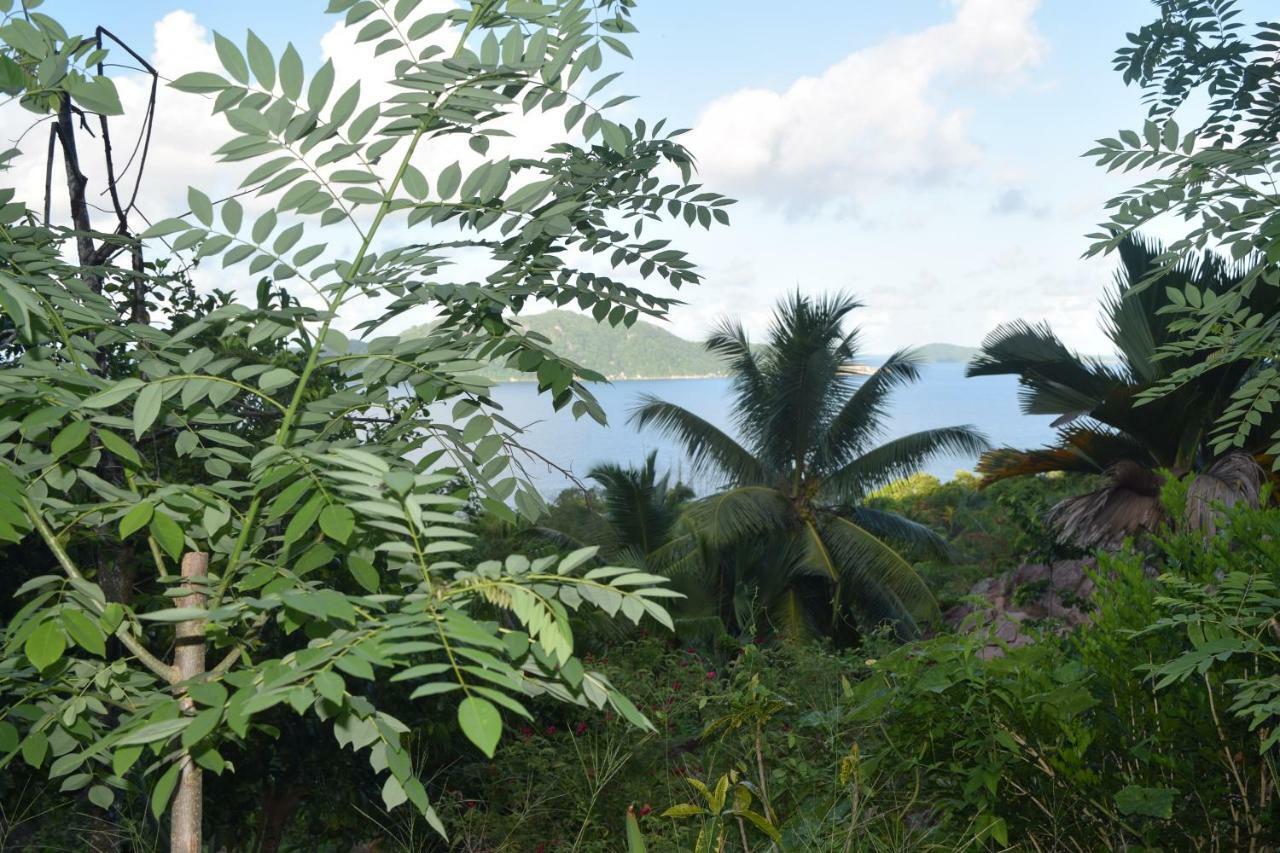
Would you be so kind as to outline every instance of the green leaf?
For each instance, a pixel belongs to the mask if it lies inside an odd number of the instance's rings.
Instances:
[[[135,400],[133,412],[133,430],[136,438],[140,439],[155,421],[160,413],[163,389],[158,383],[151,383],[144,386]]]
[[[275,65],[268,46],[250,29],[247,39],[248,62],[254,76],[266,91],[273,90],[275,83]]]
[[[151,534],[166,553],[175,560],[181,556],[184,545],[184,535],[177,522],[164,513],[156,512],[151,519],[149,527]]]
[[[627,853],[647,853],[647,848],[640,830],[636,816],[632,808],[627,809],[626,821]]]
[[[215,49],[222,65],[236,81],[244,85],[249,85],[249,71],[244,56],[233,42],[215,31],[214,36]]]
[[[209,72],[194,72],[180,76],[169,84],[172,88],[185,92],[199,94],[214,93],[219,92],[228,87],[228,82],[220,76]]]
[[[30,734],[22,741],[21,752],[24,761],[33,768],[39,768],[47,755],[49,744],[47,736],[42,732],[35,732]]]
[[[292,43],[289,43],[281,56],[279,66],[279,74],[281,86],[284,93],[290,100],[298,101],[300,97],[304,80],[304,67],[300,56]]]
[[[376,593],[380,585],[380,577],[372,563],[357,555],[348,556],[347,564],[349,571],[360,586],[370,593]]]
[[[92,395],[84,400],[82,406],[89,408],[106,408],[124,400],[133,394],[133,392],[145,384],[141,379],[129,378],[120,381],[111,387]]]
[[[487,700],[470,695],[459,704],[457,715],[459,724],[465,736],[489,758],[493,757],[501,734],[502,724],[500,715],[495,706]]]
[[[408,797],[400,783],[393,775],[389,775],[384,784],[382,791],[382,795],[385,809],[389,811],[393,809],[407,801]]]
[[[46,620],[39,625],[27,638],[24,644],[24,653],[33,666],[42,671],[57,662],[62,656],[66,647],[66,641],[63,633],[57,624],[50,620]]]
[[[181,764],[174,761],[165,771],[157,781],[150,798],[150,805],[153,815],[158,819],[164,814],[177,782]]]
[[[345,684],[340,675],[328,670],[316,672],[313,681],[313,685],[317,693],[325,699],[337,705],[342,705],[345,692]]]
[[[313,77],[307,91],[307,104],[308,108],[317,112],[323,108],[331,93],[335,78],[335,72],[332,60],[327,60]]]
[[[200,711],[190,719],[190,724],[182,730],[181,742],[184,749],[189,750],[196,744],[214,731],[222,716],[222,707],[209,707]]]
[[[10,723],[0,720],[0,754],[8,754],[17,750],[20,743],[20,739],[17,729]]]
[[[296,380],[297,376],[293,371],[282,367],[269,370],[260,376],[258,382],[260,388],[265,391],[269,392],[287,385]]]
[[[123,461],[130,463],[135,466],[141,465],[142,461],[140,456],[135,448],[114,432],[99,427],[96,431],[99,440],[105,449]]]
[[[355,518],[351,510],[344,506],[336,504],[331,504],[322,509],[318,518],[320,528],[326,536],[343,544],[347,543],[353,531]]]
[[[206,194],[193,187],[188,187],[188,204],[191,211],[204,226],[211,227],[213,223],[213,213],[212,202]]]
[[[123,115],[123,109],[115,85],[109,78],[97,76],[86,78],[73,74],[64,78],[67,89],[73,99],[88,111],[106,116]]]
[[[87,794],[89,801],[101,809],[106,810],[110,808],[114,801],[114,794],[109,787],[102,785],[93,785],[89,790]]]
[[[1120,812],[1125,815],[1139,815],[1163,819],[1170,819],[1172,815],[1172,807],[1177,791],[1169,788],[1151,788],[1134,785],[1128,785],[1115,794],[1115,802]]]
[[[461,183],[461,169],[458,163],[454,162],[443,169],[437,180],[437,193],[440,199],[447,199],[453,196]]]
[[[123,777],[141,756],[143,749],[142,745],[134,745],[117,748],[112,755],[112,770],[118,776]]]
[[[122,539],[126,538],[149,523],[154,513],[154,505],[147,501],[141,501],[131,509],[119,521],[119,534]]]
[[[89,435],[91,428],[89,421],[80,420],[71,422],[54,437],[51,443],[51,450],[53,458],[58,459],[82,445]]]
[[[97,624],[82,611],[75,609],[64,609],[61,614],[63,626],[66,632],[77,645],[94,655],[100,657],[105,657],[106,651],[104,634]]]

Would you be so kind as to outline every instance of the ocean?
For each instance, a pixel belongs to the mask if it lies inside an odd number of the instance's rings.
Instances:
[[[712,491],[719,485],[712,476],[693,476],[682,448],[650,428],[639,432],[627,422],[631,411],[647,393],[684,407],[733,435],[730,417],[730,387],[727,378],[704,379],[624,380],[592,388],[609,420],[607,428],[587,418],[576,421],[568,411],[554,412],[546,395],[539,395],[533,383],[508,383],[496,387],[491,395],[503,408],[503,414],[526,430],[520,441],[533,451],[582,479],[599,462],[639,464],[651,450],[657,450],[659,470],[670,470],[673,480],[682,479],[700,493]],[[886,439],[936,427],[967,424],[982,430],[995,446],[1034,447],[1053,441],[1052,416],[1029,416],[1019,413],[1016,377],[1005,376],[965,378],[962,363],[934,363],[921,366],[921,381],[895,391],[884,423]],[[526,475],[548,499],[574,484],[569,477],[535,458],[523,458]],[[934,459],[923,470],[946,481],[960,470],[972,470],[976,457],[950,456]]]

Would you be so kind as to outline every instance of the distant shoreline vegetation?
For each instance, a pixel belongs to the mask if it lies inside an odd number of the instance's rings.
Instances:
[[[729,372],[717,356],[707,351],[701,343],[680,337],[654,324],[641,320],[629,329],[599,325],[589,316],[559,309],[521,318],[525,328],[548,338],[552,349],[567,358],[602,374],[610,381],[636,381],[725,378]],[[978,348],[945,343],[929,343],[916,348],[923,362],[966,362],[978,352]],[[493,365],[484,371],[489,378],[505,383],[534,381],[528,373]],[[854,372],[870,374],[886,356],[870,356],[867,364],[856,365]],[[429,328],[424,326],[406,332],[407,337]]]

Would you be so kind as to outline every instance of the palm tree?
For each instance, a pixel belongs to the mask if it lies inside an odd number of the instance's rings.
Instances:
[[[1126,537],[1153,529],[1165,519],[1160,498],[1165,469],[1177,476],[1197,472],[1189,496],[1188,511],[1201,526],[1212,518],[1207,506],[1213,501],[1257,500],[1262,470],[1243,453],[1215,453],[1210,431],[1250,369],[1242,363],[1205,368],[1196,379],[1142,405],[1139,396],[1168,378],[1176,369],[1193,365],[1196,356],[1157,357],[1162,347],[1177,342],[1176,315],[1168,311],[1171,290],[1205,299],[1232,289],[1252,262],[1233,263],[1212,252],[1177,265],[1152,284],[1142,286],[1156,269],[1164,250],[1159,243],[1134,236],[1119,244],[1121,265],[1104,300],[1103,327],[1121,358],[1113,364],[1071,352],[1046,324],[1032,325],[1020,321],[1000,326],[984,340],[981,353],[968,365],[967,376],[1018,375],[1023,413],[1055,415],[1060,437],[1053,445],[1031,451],[1004,447],[985,454],[978,466],[986,481],[1046,472],[1065,471],[1105,474],[1108,482],[1099,490],[1065,500],[1051,510],[1049,518],[1063,542],[1087,549],[1118,546]],[[1253,293],[1255,311],[1276,300],[1275,288],[1259,287]],[[1254,436],[1271,435],[1270,429],[1258,429]],[[1261,449],[1246,446],[1246,454]]]
[[[669,473],[658,477],[656,466],[656,451],[651,451],[640,467],[630,467],[610,463],[597,465],[588,472],[587,479],[599,487],[600,506],[593,506],[581,530],[575,538],[566,531],[552,531],[552,535],[562,539],[571,538],[600,547],[602,556],[612,562],[644,567],[647,555],[668,543],[683,504],[692,497],[692,492],[681,483],[671,485]]]
[[[985,437],[967,425],[914,433],[879,444],[888,399],[894,388],[919,379],[917,360],[910,351],[900,351],[864,378],[854,363],[859,351],[857,330],[845,331],[845,319],[861,304],[845,294],[814,298],[794,293],[777,307],[766,345],[753,347],[740,323],[725,319],[705,343],[708,349],[727,360],[732,380],[734,425],[742,443],[691,411],[649,395],[632,415],[635,425],[657,428],[683,445],[696,471],[718,474],[724,489],[689,506],[671,543],[656,557],[674,569],[695,565],[709,572],[724,623],[742,630],[746,611],[762,610],[778,629],[794,634],[812,632],[838,636],[888,618],[910,633],[937,619],[937,601],[897,546],[946,555],[946,543],[931,529],[894,514],[860,505],[872,490],[918,470],[931,457],[943,453],[977,454],[988,446]]]

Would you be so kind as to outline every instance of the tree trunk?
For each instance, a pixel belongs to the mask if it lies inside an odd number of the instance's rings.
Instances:
[[[179,759],[181,769],[171,811],[171,853],[200,853],[202,845],[202,772],[188,752]],[[175,646],[174,661],[177,678],[180,683],[196,678],[205,671],[204,619],[192,619],[177,623],[175,630]],[[203,608],[205,604],[203,581],[207,575],[208,553],[191,552],[184,555],[181,564],[181,574],[188,594],[176,599],[177,606]],[[194,713],[194,701],[184,693],[179,700],[184,713]]]

